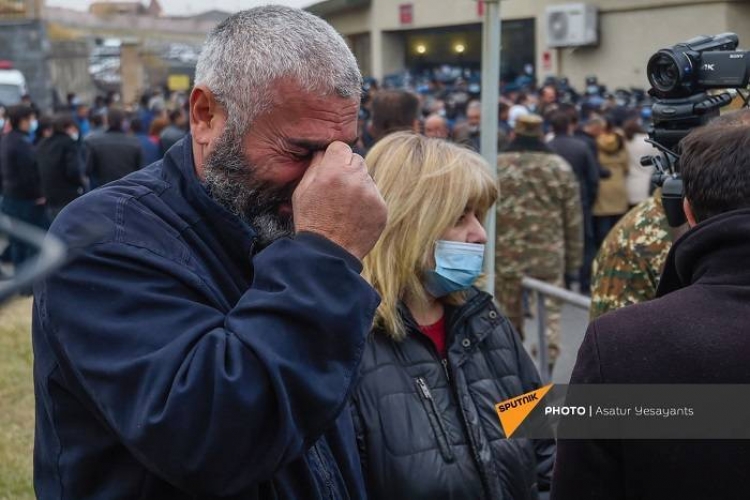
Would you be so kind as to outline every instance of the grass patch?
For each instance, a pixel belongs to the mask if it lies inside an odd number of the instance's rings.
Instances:
[[[0,308],[0,500],[31,500],[35,498],[32,486],[32,462],[34,423],[34,398],[32,373],[31,320],[31,298],[13,300]]]

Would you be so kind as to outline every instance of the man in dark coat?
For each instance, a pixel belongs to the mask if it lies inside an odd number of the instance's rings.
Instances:
[[[49,231],[66,242],[73,261],[36,287],[33,332],[36,407],[35,488],[39,500],[136,499],[365,499],[365,491],[348,401],[379,298],[360,275],[362,259],[376,243],[386,221],[386,207],[361,158],[346,144],[355,142],[361,78],[353,55],[332,27],[317,17],[297,9],[269,5],[237,13],[220,24],[209,36],[197,65],[196,84],[190,96],[191,135],[178,142],[161,161],[77,199],[60,214]]]
[[[47,225],[40,177],[34,151],[29,134],[36,128],[36,115],[31,107],[24,105],[16,105],[7,110],[12,130],[0,138],[0,161],[2,180],[2,213],[28,224],[43,227]],[[35,254],[34,248],[19,240],[11,239],[9,248],[10,258],[14,266],[18,266]]]
[[[142,152],[140,144],[137,138],[124,134],[123,125],[125,114],[119,109],[110,109],[108,116],[109,129],[104,134],[94,134],[85,141],[87,157],[86,173],[90,176],[93,187],[99,187],[118,179],[141,168],[142,164]]]
[[[579,281],[581,293],[589,294],[591,280],[591,267],[597,250],[594,243],[592,207],[596,198],[599,185],[599,165],[595,155],[583,141],[572,136],[573,126],[567,113],[561,111],[557,111],[552,114],[549,121],[555,136],[548,144],[549,148],[564,159],[571,165],[578,181],[580,190],[584,232],[584,255],[583,264],[577,277]]]
[[[37,157],[42,185],[42,190],[47,203],[47,212],[50,220],[54,220],[59,213],[65,206],[83,193],[85,185],[83,167],[78,145],[78,129],[72,117],[67,114],[62,114],[55,117],[53,123],[53,135],[43,140],[37,148]]]
[[[691,229],[675,242],[668,256],[655,299],[608,313],[591,323],[579,352],[571,383],[612,384],[750,384],[747,355],[750,351],[748,328],[750,313],[750,135],[745,127],[708,126],[691,133],[682,143],[681,168],[685,191],[684,210]],[[559,440],[551,497],[556,500],[619,499],[747,499],[747,488],[737,478],[745,477],[750,469],[750,445],[747,441],[655,440]]]

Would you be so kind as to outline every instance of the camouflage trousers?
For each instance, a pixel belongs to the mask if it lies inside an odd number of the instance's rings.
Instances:
[[[524,324],[525,318],[523,289],[521,283],[522,277],[497,274],[495,282],[495,296],[502,309],[523,340],[525,339]],[[550,363],[555,363],[560,351],[560,336],[562,301],[546,297],[545,302],[546,315],[545,334],[547,342]],[[537,316],[536,292],[529,292],[528,309],[533,318]],[[555,286],[564,287],[563,276],[553,278],[536,278]]]

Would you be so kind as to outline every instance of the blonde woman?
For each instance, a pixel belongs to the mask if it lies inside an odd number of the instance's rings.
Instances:
[[[353,414],[369,499],[450,500],[535,499],[538,489],[548,488],[554,454],[554,443],[504,439],[493,404],[540,386],[538,374],[515,332],[493,303],[492,297],[472,286],[481,273],[484,247],[487,237],[481,222],[497,196],[497,189],[484,160],[478,154],[444,141],[406,133],[397,133],[380,140],[367,156],[370,171],[389,208],[389,222],[379,242],[364,261],[364,273],[382,297],[373,332],[366,345],[361,368],[361,379],[353,396]]]

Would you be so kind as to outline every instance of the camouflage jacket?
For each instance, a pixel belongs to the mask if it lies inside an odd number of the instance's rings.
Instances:
[[[592,275],[592,301],[590,316],[592,320],[609,311],[654,298],[664,263],[672,243],[672,234],[663,209],[661,199],[661,191],[657,190],[652,196],[635,207],[621,219],[605,239],[593,264]]]
[[[566,273],[576,273],[582,262],[583,240],[581,201],[578,182],[570,165],[558,155],[538,152],[502,153],[498,157],[498,175],[500,194],[497,206],[496,274],[503,276],[519,276],[524,274],[542,279],[554,279]]]

